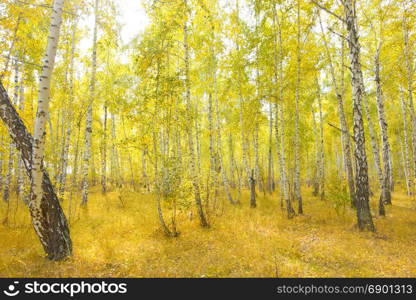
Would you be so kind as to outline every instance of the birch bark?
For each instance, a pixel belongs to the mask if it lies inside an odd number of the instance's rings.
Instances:
[[[93,39],[92,68],[91,72],[90,91],[90,97],[87,110],[86,122],[85,137],[85,147],[83,159],[82,174],[83,178],[82,187],[82,197],[81,204],[86,205],[88,201],[89,178],[89,174],[91,155],[91,145],[92,125],[93,103],[95,99],[95,89],[97,57],[97,41],[98,19],[98,12],[99,0],[96,0],[94,10],[95,17]]]
[[[190,160],[189,164],[191,177],[194,190],[195,201],[200,221],[201,227],[209,227],[209,225],[203,210],[200,192],[200,186],[196,167],[195,154],[193,135],[192,122],[187,126],[188,144]],[[192,114],[191,92],[189,71],[190,59],[188,40],[188,20],[186,19],[184,23],[183,31],[184,33],[184,40],[185,62],[185,88],[186,110],[189,117],[193,116]],[[184,0],[185,9],[188,10],[188,1]]]
[[[355,150],[356,168],[356,175],[355,182],[356,186],[357,208],[357,214],[358,226],[360,230],[364,230],[375,231],[369,204],[369,191],[368,168],[367,158],[365,146],[364,124],[362,114],[362,108],[363,86],[364,88],[360,59],[360,49],[359,38],[354,5],[352,0],[345,0],[343,3],[345,16],[345,20],[348,34],[348,43],[350,52],[350,56],[352,81],[353,110]]]

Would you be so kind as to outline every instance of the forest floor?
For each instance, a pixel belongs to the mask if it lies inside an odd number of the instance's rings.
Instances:
[[[310,190],[304,191],[304,214],[288,221],[279,207],[277,194],[270,196],[259,194],[257,209],[249,209],[247,194],[242,205],[236,208],[225,203],[218,216],[210,216],[211,228],[207,229],[200,228],[197,218],[184,213],[178,215],[178,228],[181,233],[178,238],[166,238],[160,230],[155,207],[155,201],[152,196],[131,192],[110,192],[104,197],[97,189],[90,194],[90,202],[87,209],[78,209],[71,218],[71,232],[74,249],[74,257],[64,262],[51,262],[45,259],[43,251],[31,225],[28,212],[24,204],[20,204],[16,212],[15,204],[11,205],[8,224],[0,224],[0,277],[7,277],[416,277],[416,208],[414,200],[399,192],[393,194],[393,205],[387,208],[387,217],[374,217],[377,233],[360,233],[355,226],[355,212],[348,207],[335,209],[331,200],[322,201],[311,196]],[[0,213],[5,214],[5,203],[0,203]]]

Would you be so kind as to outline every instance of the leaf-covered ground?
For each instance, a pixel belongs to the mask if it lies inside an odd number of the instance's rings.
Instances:
[[[387,207],[387,218],[374,217],[377,233],[361,233],[356,230],[354,211],[347,207],[335,208],[331,200],[321,201],[310,196],[310,191],[304,191],[304,206],[305,214],[288,221],[280,209],[277,195],[269,196],[259,195],[257,209],[249,209],[247,195],[242,205],[236,208],[220,201],[216,213],[211,213],[210,218],[212,225],[210,229],[201,229],[194,214],[180,213],[178,217],[178,227],[181,233],[178,238],[165,238],[160,230],[153,196],[131,192],[111,192],[104,196],[97,192],[91,194],[88,209],[78,209],[71,215],[71,231],[74,247],[74,255],[70,260],[58,263],[47,261],[32,228],[26,207],[20,203],[16,210],[16,202],[11,202],[8,224],[0,224],[0,277],[229,277],[416,277],[416,213],[414,200],[401,193],[393,193],[393,206]],[[3,218],[7,207],[2,203],[0,209]],[[66,210],[68,203],[63,204]]]

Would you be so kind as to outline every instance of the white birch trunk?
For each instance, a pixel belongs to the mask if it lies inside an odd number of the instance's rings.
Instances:
[[[42,184],[43,178],[42,163],[43,163],[45,147],[46,123],[49,112],[50,90],[51,76],[52,76],[59,39],[60,29],[62,22],[62,13],[64,2],[64,0],[55,0],[53,7],[46,51],[43,61],[42,73],[40,79],[38,97],[38,104],[36,118],[34,128],[33,144],[32,175],[30,208],[34,215],[40,215],[41,206],[41,201],[43,194]],[[38,230],[39,222],[35,217],[33,220],[35,230]]]
[[[378,116],[381,134],[382,140],[382,157],[384,170],[383,175],[383,187],[381,201],[385,204],[391,204],[391,189],[390,184],[391,176],[390,161],[391,163],[390,152],[390,146],[388,138],[388,127],[386,118],[384,110],[384,102],[380,74],[380,56],[381,44],[377,47],[377,52],[375,58],[375,71],[376,91],[376,95]],[[384,213],[384,210],[380,210],[380,214]]]
[[[320,128],[320,157],[319,172],[320,194],[321,201],[322,200],[324,200],[325,194],[325,160],[324,137],[323,118],[322,101],[320,93],[320,89],[319,82],[317,79],[317,94],[319,110]]]
[[[412,164],[414,177],[416,180],[416,117],[414,109],[413,96],[413,67],[411,57],[411,49],[409,43],[409,30],[407,22],[407,17],[404,15],[402,25],[403,29],[404,43],[404,53],[406,72],[407,88],[409,107],[410,114],[411,120],[411,139],[412,143],[413,159]]]
[[[189,164],[191,179],[193,184],[194,190],[195,201],[197,208],[201,226],[204,227],[208,227],[209,225],[204,213],[201,200],[199,178],[198,179],[197,168],[195,159],[195,155],[193,135],[192,122],[190,122],[187,127],[188,141],[189,153],[190,159]],[[189,16],[187,13],[187,17],[185,20],[183,29],[184,35],[185,66],[185,89],[186,109],[187,113],[190,118],[192,117],[192,109],[191,96],[190,77],[189,73],[190,65],[190,58],[188,40],[188,20]],[[187,0],[184,0],[184,5],[186,10],[188,10],[188,4]]]
[[[295,170],[294,179],[294,190],[296,199],[298,202],[298,213],[303,215],[303,206],[301,193],[300,172],[300,147],[299,124],[299,102],[300,82],[301,70],[300,35],[300,4],[299,0],[298,0],[297,5],[297,59],[297,74],[296,79],[295,102],[295,122],[294,153],[294,172]]]
[[[357,214],[358,226],[360,230],[376,231],[372,219],[369,203],[369,191],[368,168],[367,158],[365,146],[365,141],[364,124],[362,114],[362,108],[363,86],[364,88],[360,59],[360,50],[359,37],[353,0],[345,0],[343,3],[344,7],[345,19],[348,35],[348,42],[350,51],[350,55],[352,82],[353,108],[354,131],[356,170],[356,180]]]
[[[91,72],[90,91],[90,95],[88,107],[87,112],[86,122],[85,137],[85,147],[83,161],[83,169],[82,173],[83,178],[82,189],[82,205],[86,205],[88,201],[89,178],[89,174],[91,155],[92,146],[91,145],[92,125],[93,103],[95,99],[95,89],[97,57],[97,41],[98,19],[98,8],[99,0],[95,0],[95,5],[94,10],[95,18],[93,38],[92,68]]]
[[[411,166],[410,159],[409,139],[408,137],[407,106],[405,101],[404,98],[404,92],[402,87],[400,87],[400,96],[402,113],[403,127],[403,138],[402,147],[404,148],[403,153],[404,169],[407,191],[409,196],[412,195],[414,189],[413,184],[413,182],[410,177]]]

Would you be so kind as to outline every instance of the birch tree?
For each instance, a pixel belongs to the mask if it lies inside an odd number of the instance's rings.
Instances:
[[[192,122],[187,125],[188,147],[190,159],[190,169],[192,184],[193,184],[195,201],[201,226],[204,227],[209,227],[202,205],[200,190],[200,186],[197,171],[195,157],[195,151],[194,146]],[[183,27],[184,39],[184,46],[185,58],[184,56],[185,64],[185,92],[186,108],[188,116],[192,116],[191,90],[189,74],[190,62],[190,58],[188,40],[188,22],[189,14],[188,12],[189,8],[187,0],[184,0],[184,8],[186,13],[185,16],[186,16]]]
[[[38,210],[32,203],[29,207],[33,225],[36,233],[49,259],[54,260],[61,260],[66,258],[72,254],[72,244],[69,232],[67,221],[48,175],[41,163],[42,179],[42,190],[43,188],[42,198],[36,200],[39,202]],[[32,160],[33,138],[28,131],[12,104],[2,83],[0,81],[0,117],[5,124],[13,141],[20,152],[28,176],[32,180]]]
[[[39,84],[38,101],[33,140],[31,176],[31,199],[29,203],[30,209],[32,216],[36,216],[32,219],[36,231],[41,225],[41,221],[38,216],[41,216],[43,191],[42,184],[44,175],[42,170],[45,148],[46,122],[49,114],[50,88],[52,74],[55,62],[55,58],[59,40],[60,30],[62,22],[62,15],[64,0],[55,0],[52,12],[51,21],[46,51],[43,60],[42,71]]]
[[[92,62],[91,77],[89,91],[90,94],[88,104],[86,120],[85,137],[85,147],[83,160],[82,173],[83,178],[82,187],[82,199],[81,201],[82,205],[86,205],[88,201],[89,178],[89,174],[91,154],[91,141],[92,129],[93,107],[93,103],[95,99],[96,72],[97,60],[97,41],[98,19],[98,12],[99,0],[95,0],[94,13],[95,17],[93,39],[92,58]]]
[[[358,226],[360,230],[376,231],[372,219],[369,203],[369,189],[368,168],[365,144],[364,124],[362,114],[362,100],[364,92],[363,89],[364,85],[360,59],[360,47],[358,30],[354,4],[355,2],[351,0],[344,0],[343,2],[345,17],[345,21],[348,34],[348,42],[350,53],[352,93],[353,97],[353,125],[354,131],[356,168],[357,170],[355,178],[357,202],[357,214]]]

